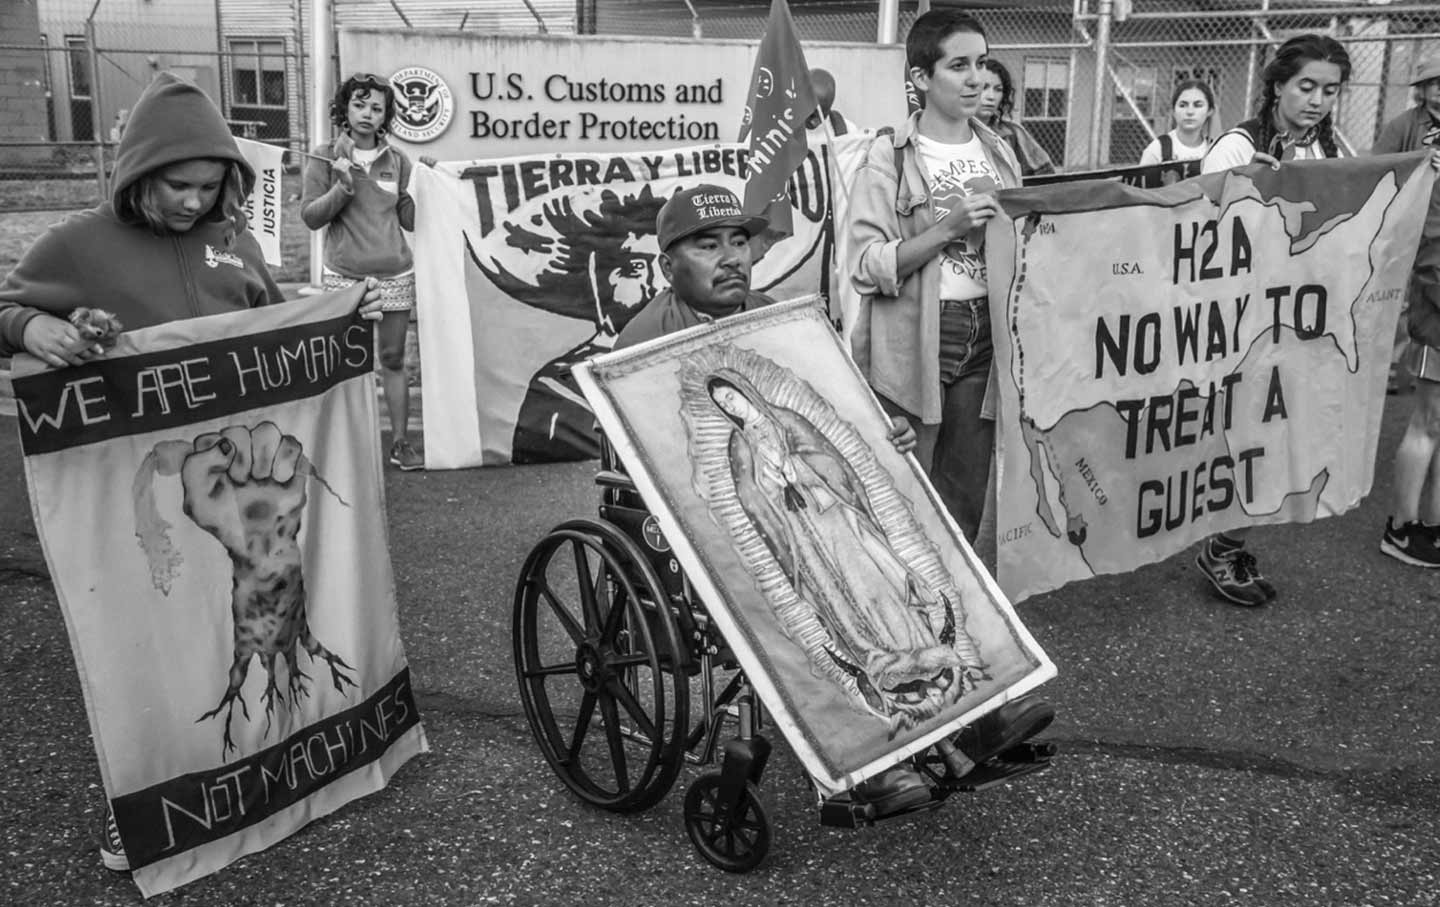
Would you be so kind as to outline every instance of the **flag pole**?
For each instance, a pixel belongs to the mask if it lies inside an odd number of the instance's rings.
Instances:
[[[311,18],[311,58],[313,69],[309,129],[312,146],[318,147],[329,140],[328,110],[334,85],[334,65],[332,61],[334,26],[332,15],[331,0],[310,0]],[[324,231],[312,231],[310,241],[309,289],[318,292],[323,286]],[[300,152],[309,157],[315,156],[308,152]]]

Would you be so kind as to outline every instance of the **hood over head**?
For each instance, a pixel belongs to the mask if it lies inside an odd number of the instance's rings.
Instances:
[[[241,153],[219,109],[196,85],[168,72],[161,72],[141,96],[130,115],[119,144],[111,200],[118,208],[121,194],[144,175],[158,168],[193,159],[205,158],[239,163],[243,176],[243,190],[247,195],[255,182],[254,172]]]

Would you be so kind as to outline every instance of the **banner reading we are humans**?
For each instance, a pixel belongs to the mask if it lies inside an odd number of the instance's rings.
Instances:
[[[373,328],[354,316],[359,288],[298,303],[184,321],[124,334],[108,358],[77,367],[49,371],[29,357],[16,358],[14,386],[32,509],[74,650],[104,783],[137,884],[146,897],[177,887],[278,842],[303,825],[381,787],[406,760],[427,748],[399,635],[386,533],[373,370]]]
[[[1370,489],[1393,335],[1434,179],[1418,154],[1245,168],[1151,190],[1094,182],[1001,193],[1004,212],[986,231],[1001,406],[997,577],[1009,596],[1016,600],[1095,574],[1121,572],[1162,559],[1212,533],[1242,526],[1314,519],[1351,510]]]
[[[574,364],[611,348],[621,328],[666,285],[659,263],[655,219],[662,204],[679,190],[707,182],[743,192],[749,153],[741,144],[712,146],[620,154],[551,154],[491,161],[447,163],[415,170],[417,288],[424,309],[418,325],[427,409],[426,464],[430,469],[580,459],[598,455],[593,414],[569,372]],[[753,271],[752,288],[781,300],[825,291],[833,237],[829,230],[832,147],[810,149],[788,184],[794,234],[772,246]]]

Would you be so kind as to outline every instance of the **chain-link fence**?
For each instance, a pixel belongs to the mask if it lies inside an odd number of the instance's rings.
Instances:
[[[1015,83],[1014,114],[1067,169],[1134,163],[1150,140],[1170,129],[1172,87],[1186,78],[1203,78],[1216,92],[1215,133],[1251,114],[1261,69],[1272,47],[1305,30],[1330,34],[1346,45],[1352,60],[1351,78],[1338,106],[1337,122],[1343,141],[1359,153],[1369,148],[1382,124],[1410,104],[1409,76],[1421,54],[1440,52],[1440,4],[1432,2],[1338,3],[1327,0],[1113,0],[996,1],[975,12],[990,35],[992,55],[1008,67]],[[158,70],[173,70],[197,82],[215,99],[237,135],[300,150],[309,134],[313,62],[306,59],[311,25],[307,0],[219,0],[181,4],[140,4],[123,0],[52,0],[8,0],[0,5],[0,210],[79,208],[100,199],[115,141],[138,94]],[[768,0],[333,0],[335,25],[528,33],[703,37],[707,39],[757,39],[764,29]],[[880,3],[868,0],[790,0],[801,40],[869,42],[881,34]],[[902,0],[894,33],[900,41],[926,2]],[[844,108],[844,81],[864,74],[835,72],[840,84],[837,106]]]

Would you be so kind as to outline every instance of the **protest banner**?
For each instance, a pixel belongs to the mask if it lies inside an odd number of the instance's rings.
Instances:
[[[1025,177],[1023,183],[1025,187],[1050,185],[1089,180],[1114,180],[1140,188],[1157,188],[1170,185],[1181,180],[1200,175],[1201,171],[1201,159],[1167,161],[1151,165],[1139,165],[1091,171],[1070,171],[1062,173],[1038,174]]]
[[[580,385],[658,526],[659,550],[671,551],[791,748],[823,793],[835,794],[954,734],[959,728],[1054,676],[1055,670],[955,527],[914,458],[899,454],[890,438],[891,425],[837,335],[812,299],[802,299],[728,317],[577,365]],[[562,671],[535,671],[570,682]]]
[[[620,330],[664,285],[654,224],[659,208],[674,192],[707,182],[742,192],[749,151],[735,144],[622,154],[551,154],[491,161],[445,163],[415,170],[417,291],[422,311],[418,323],[426,407],[426,465],[429,469],[581,459],[598,455],[593,415],[570,374],[572,365],[611,347]],[[779,300],[818,292],[830,279],[827,223],[830,216],[830,145],[810,149],[788,186],[795,232],[777,244],[754,267],[752,287]]]
[[[373,328],[354,314],[360,288],[296,303],[180,321],[124,334],[106,358],[54,371],[23,355],[14,360],[19,429],[34,520],[69,631],[106,792],[137,885],[146,896],[172,889],[276,843],[307,823],[380,788],[405,761],[427,748],[400,639],[386,534],[374,379]]]
[[[236,137],[236,142],[242,154],[255,172],[256,178],[254,186],[244,202],[244,210],[249,230],[259,242],[266,264],[275,267],[282,265],[281,242],[281,186],[285,148]]]
[[[1117,181],[1073,183],[1001,193],[1003,212],[986,229],[1000,405],[998,578],[1015,601],[1091,575],[1125,571],[1164,558],[1212,533],[1249,525],[1310,520],[1352,509],[1371,487],[1392,339],[1435,175],[1416,154],[1247,167],[1145,191]]]

